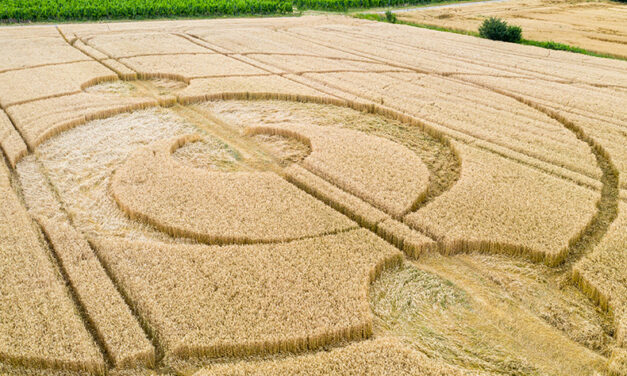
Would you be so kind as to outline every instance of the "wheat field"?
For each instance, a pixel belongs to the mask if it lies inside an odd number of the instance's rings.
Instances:
[[[564,43],[600,53],[605,53],[627,58],[627,30],[625,22],[627,18],[627,10],[619,3],[601,0],[589,1],[574,0],[566,1],[532,0],[517,0],[512,2],[476,4],[464,8],[418,10],[411,12],[401,13],[400,18],[404,21],[435,25],[475,32],[484,18],[491,17],[498,17],[523,28],[525,38],[540,41],[552,41]]]
[[[339,16],[314,15],[297,17],[68,24],[0,27],[0,270],[0,375],[95,375],[627,375],[627,62],[489,41],[466,36]]]

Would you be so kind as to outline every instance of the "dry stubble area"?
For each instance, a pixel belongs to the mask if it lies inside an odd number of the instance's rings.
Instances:
[[[399,19],[416,23],[439,26],[468,31],[477,31],[483,20],[489,17],[499,17],[514,25],[522,26],[523,37],[530,40],[558,42],[600,53],[604,53],[621,57],[627,57],[627,5],[615,1],[563,0],[508,0],[503,2],[468,4],[458,7],[418,10],[398,13]]]
[[[0,70],[0,190],[0,373],[12,375],[152,375],[295,375],[627,375],[627,221],[627,63],[414,28],[339,17],[276,18],[7,27],[0,29]]]

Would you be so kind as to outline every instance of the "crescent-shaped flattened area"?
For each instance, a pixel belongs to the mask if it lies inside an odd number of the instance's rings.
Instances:
[[[308,125],[290,126],[277,125],[269,127],[252,127],[247,129],[248,134],[278,134],[299,139],[310,145],[312,151],[302,162],[306,168],[343,189],[394,216],[401,216],[412,208],[415,203],[421,201],[426,195],[429,182],[429,170],[419,157],[406,147],[387,139],[348,129]]]
[[[189,138],[176,138],[157,142],[134,152],[114,174],[111,183],[113,197],[124,212],[132,218],[146,221],[161,230],[172,235],[189,237],[205,243],[237,244],[278,242],[334,233],[357,227],[357,224],[298,189],[273,172],[216,172],[187,166],[176,161],[170,154]]]

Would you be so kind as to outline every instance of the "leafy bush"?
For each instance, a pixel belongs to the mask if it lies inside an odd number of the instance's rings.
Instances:
[[[393,13],[389,10],[388,9],[385,13],[385,15],[387,22],[394,23],[398,22],[397,21],[397,19],[394,13]]]
[[[518,26],[507,25],[507,22],[495,17],[490,17],[483,22],[479,29],[479,33],[481,37],[489,39],[509,42],[518,43],[522,40],[522,29]]]

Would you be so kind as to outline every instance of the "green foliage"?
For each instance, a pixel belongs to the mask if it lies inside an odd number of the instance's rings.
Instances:
[[[389,10],[388,9],[385,13],[385,15],[387,22],[392,23],[396,23],[397,21],[396,15],[392,12]]]
[[[494,40],[518,43],[522,40],[522,29],[518,26],[511,26],[506,24],[508,23],[496,17],[490,17],[483,22],[479,29],[479,35],[484,38]]]
[[[292,0],[145,0],[0,0],[0,20],[13,22],[36,21],[90,20],[113,19],[128,19],[211,16],[261,14],[292,13]]]
[[[367,8],[395,7],[407,5],[426,4],[434,2],[441,2],[441,0],[294,0],[294,5],[298,7],[298,9],[309,9],[333,11],[346,11],[351,8],[358,8],[362,9]]]

